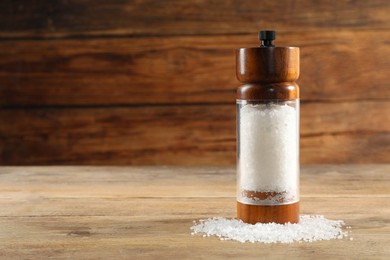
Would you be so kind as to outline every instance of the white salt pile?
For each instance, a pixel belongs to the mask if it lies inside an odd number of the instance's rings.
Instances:
[[[301,215],[299,224],[292,224],[288,223],[283,225],[274,223],[264,224],[258,223],[254,225],[243,223],[242,221],[234,219],[226,219],[221,217],[217,217],[201,220],[197,224],[194,220],[195,225],[191,227],[192,235],[203,233],[203,237],[216,236],[223,240],[235,240],[244,243],[244,242],[281,243],[293,243],[294,241],[303,242],[311,242],[321,240],[341,239],[348,236],[348,232],[341,229],[346,224],[341,220],[329,220],[319,215],[315,216],[305,215]]]

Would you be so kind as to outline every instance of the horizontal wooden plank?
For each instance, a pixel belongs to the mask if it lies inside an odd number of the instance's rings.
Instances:
[[[390,114],[385,112],[390,110],[390,101],[351,101],[349,102],[326,103],[320,102],[316,102],[302,103],[300,111],[300,132],[302,137],[309,137],[321,135],[360,134],[358,133],[381,132],[388,132],[390,129]]]
[[[299,258],[319,255],[328,258],[336,256],[347,259],[353,255],[364,258],[380,258],[390,253],[388,247],[390,228],[388,217],[390,207],[388,198],[362,198],[345,198],[305,199],[302,203],[302,214],[323,214],[330,219],[341,219],[351,226],[353,241],[347,239],[326,241],[314,243],[296,243],[287,247],[282,244],[243,244],[233,241],[221,241],[216,238],[206,238],[190,235],[190,228],[193,224],[191,221],[210,217],[221,216],[231,218],[235,216],[234,202],[221,198],[205,198],[194,200],[178,198],[174,201],[160,200],[131,199],[129,203],[123,200],[123,204],[114,204],[102,214],[110,215],[96,216],[68,216],[0,217],[2,229],[0,236],[1,257],[9,259],[30,258],[34,256],[50,258],[81,258],[85,259],[104,258],[116,258],[120,255],[125,257],[171,259],[176,257],[191,258],[195,255],[206,258],[225,259],[233,254],[241,257],[268,258],[275,255],[275,251],[280,255]],[[95,204],[62,204],[59,200],[56,207],[69,207],[76,208],[76,212],[81,208],[95,212]],[[127,211],[125,216],[114,215],[118,212]],[[101,201],[101,205],[109,206],[111,202]],[[17,203],[12,206],[24,211]]]
[[[193,204],[199,204],[202,198],[226,198],[226,201],[234,200],[236,187],[236,170],[234,166],[226,167],[164,167],[152,166],[124,167],[58,166],[49,167],[45,166],[21,167],[0,167],[0,203],[3,209],[0,216],[17,216],[68,215],[72,213],[78,215],[105,215],[109,214],[122,215],[130,214],[128,209],[134,209],[132,198],[141,198],[151,205],[156,202],[150,199],[157,198],[164,199],[164,203],[175,203],[176,198],[187,198]],[[367,165],[301,165],[300,187],[301,198],[355,198],[363,196],[370,197],[389,197],[388,183],[390,182],[390,165]],[[93,209],[69,206],[79,204],[90,205]],[[116,211],[110,211],[107,207],[117,207]],[[30,207],[32,200],[34,207]],[[38,206],[40,212],[35,211]]]
[[[234,48],[257,45],[256,34],[249,36],[178,37],[168,38],[113,39],[12,42],[0,42],[0,105],[7,106],[42,105],[97,105],[163,103],[201,103],[234,102],[236,89],[240,84],[235,78],[235,65]],[[332,31],[329,32],[287,33],[281,35],[277,44],[301,46],[301,77],[299,81],[301,88],[301,96],[305,100],[389,99],[388,74],[390,49],[388,40],[390,32],[366,32]],[[372,42],[364,39],[375,39],[375,48]]]
[[[1,117],[4,123],[0,126],[1,139],[3,144],[1,148],[1,158],[4,163],[21,164],[36,163],[40,162],[44,164],[50,161],[54,164],[139,164],[187,164],[194,160],[206,164],[211,161],[209,156],[234,162],[233,157],[226,159],[226,150],[235,150],[234,127],[234,106],[203,107],[199,106],[178,106],[174,107],[157,107],[77,109],[9,110],[1,111]]]
[[[219,105],[193,106],[165,106],[118,108],[30,109],[32,110],[14,109],[0,110],[2,121],[0,128],[0,157],[3,164],[111,164],[129,164],[140,165],[144,164],[199,165],[233,165],[235,161],[235,105]],[[332,103],[317,104],[309,103],[302,105],[301,156],[301,163],[381,163],[388,162],[390,155],[390,126],[389,114],[383,111],[389,111],[390,102],[364,101],[366,102],[346,102],[336,105]]]
[[[294,30],[323,30],[339,28],[389,29],[389,6],[386,0],[357,1],[319,0],[321,1],[302,0],[266,1],[242,1],[238,0],[228,1],[219,0],[215,1],[200,0],[194,1],[155,1],[151,0],[131,1],[122,1],[110,0],[103,3],[89,0],[80,1],[72,0],[65,1],[53,0],[29,2],[7,0],[0,3],[0,37],[6,38],[31,37],[67,37],[95,35],[173,35],[216,34],[246,33],[263,28],[272,28],[285,31]]]

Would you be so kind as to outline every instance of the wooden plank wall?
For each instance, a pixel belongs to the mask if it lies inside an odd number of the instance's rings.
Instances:
[[[133,1],[57,0],[25,1],[3,0],[0,5],[0,163],[14,165],[41,164],[114,164],[231,165],[235,164],[235,90],[239,84],[235,78],[234,48],[257,45],[256,32],[261,29],[274,29],[278,31],[277,45],[301,46],[301,77],[299,81],[302,96],[301,115],[301,163],[390,163],[390,102],[389,73],[390,5],[387,0],[357,1],[338,0],[226,1],[221,0],[161,1],[143,0]]]

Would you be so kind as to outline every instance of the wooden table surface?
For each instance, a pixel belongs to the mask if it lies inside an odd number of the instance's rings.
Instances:
[[[301,258],[314,259],[390,259],[390,165],[358,165],[328,166],[314,165],[301,167],[301,208],[303,214],[321,214],[330,219],[341,219],[351,226],[353,240],[346,239],[306,243],[282,244],[241,243],[232,241],[221,241],[214,237],[190,236],[190,228],[195,220],[216,216],[235,217],[235,172],[234,168],[202,167],[192,168],[180,167],[0,167],[0,259],[36,259],[59,258],[82,259],[222,259],[241,259],[267,257],[282,259]]]

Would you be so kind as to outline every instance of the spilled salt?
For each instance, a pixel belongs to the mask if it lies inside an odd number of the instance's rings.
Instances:
[[[203,237],[216,236],[223,240],[234,240],[243,243],[247,242],[278,243],[311,242],[321,240],[342,239],[348,235],[348,231],[342,231],[345,224],[343,220],[329,220],[320,215],[313,216],[307,215],[301,215],[299,224],[290,224],[292,223],[282,224],[270,223],[266,224],[258,223],[254,225],[243,223],[242,221],[235,219],[228,219],[220,217],[209,218],[195,223],[191,228],[193,235],[200,233]]]

